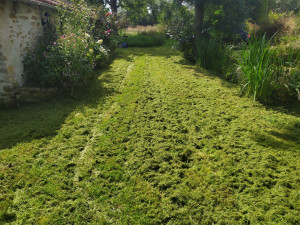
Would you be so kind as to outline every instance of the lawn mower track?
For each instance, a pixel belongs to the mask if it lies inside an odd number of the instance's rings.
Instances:
[[[296,224],[300,223],[299,202],[299,172],[300,118],[270,109],[246,97],[240,97],[238,87],[189,64],[176,52],[166,47],[158,48],[135,48],[118,50],[118,56],[109,69],[102,71],[98,79],[84,92],[79,93],[73,100],[66,99],[49,101],[38,106],[23,106],[23,113],[38,112],[57,110],[59,115],[66,115],[60,128],[50,134],[38,129],[18,137],[24,126],[12,119],[20,117],[22,109],[2,111],[0,133],[2,137],[0,147],[0,223],[23,224],[164,224]],[[56,120],[62,121],[63,116]]]

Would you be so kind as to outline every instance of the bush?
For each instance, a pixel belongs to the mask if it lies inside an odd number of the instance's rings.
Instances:
[[[119,27],[123,25],[118,18],[110,13],[104,12],[101,7],[92,9],[83,1],[78,4],[79,0],[74,1],[71,14],[68,10],[63,9],[59,9],[60,21],[56,29],[46,28],[47,32],[41,36],[36,47],[28,52],[24,59],[24,74],[27,85],[32,85],[46,87],[71,87],[80,85],[86,83],[93,69],[107,58],[110,51],[117,47],[118,31]]]
[[[26,83],[30,85],[45,87],[59,87],[76,86],[87,81],[90,75],[90,73],[100,61],[104,60],[108,56],[108,52],[104,47],[100,45],[100,40],[97,44],[95,40],[88,37],[88,34],[82,34],[80,37],[72,33],[70,34],[65,34],[58,38],[52,38],[48,39],[44,37],[48,34],[41,37],[36,48],[28,52],[24,60]]]
[[[170,39],[178,41],[182,40],[194,35],[194,16],[187,7],[180,7],[179,9],[175,8],[174,7],[170,13],[168,14],[163,22],[164,26],[165,26],[166,34]]]

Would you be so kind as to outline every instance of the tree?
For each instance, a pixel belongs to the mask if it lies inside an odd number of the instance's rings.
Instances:
[[[269,0],[271,1],[265,0],[247,0],[246,3],[247,8],[247,12],[249,19],[256,23],[259,23],[265,20],[267,13],[268,7],[272,5],[272,2],[274,2],[274,0]]]
[[[202,35],[203,26],[204,20],[205,4],[205,0],[195,0],[195,26],[194,24],[195,32],[195,37],[194,48],[196,51],[197,47],[195,46],[200,43]]]
[[[105,0],[105,1],[110,7],[113,13],[117,13],[118,9],[120,6],[120,4],[121,0],[117,1],[119,0]]]

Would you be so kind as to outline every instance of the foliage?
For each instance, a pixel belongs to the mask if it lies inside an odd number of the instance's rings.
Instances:
[[[101,39],[98,43],[90,38],[86,37],[87,34],[75,35],[74,33],[68,34],[67,33],[52,42],[47,42],[45,38],[46,34],[40,38],[38,44],[34,50],[29,51],[24,60],[26,83],[32,85],[46,87],[59,87],[76,86],[86,82],[91,74],[90,72],[94,69],[96,65],[108,57],[108,50],[99,44],[103,41]]]
[[[90,5],[99,5],[97,6],[101,5],[104,6],[105,2],[105,0],[87,0],[87,3]]]
[[[209,1],[205,8],[205,15],[203,29],[205,30],[209,29],[209,34],[216,39],[222,40],[223,39],[230,40],[234,39],[236,29],[240,29],[244,27],[244,24],[247,17],[247,9],[244,0],[231,0],[221,1],[215,0],[213,1]]]
[[[194,33],[194,29],[193,25],[194,17],[193,13],[186,7],[181,7],[177,9],[173,7],[169,6],[168,10],[165,13],[165,15],[162,15],[161,21],[165,26],[166,33],[169,38],[174,40],[179,41],[193,35]]]
[[[243,27],[245,19],[247,15],[242,9],[245,9],[245,1],[238,1],[232,0],[224,1],[212,0],[205,2],[205,12],[204,23],[202,27],[203,30],[200,31],[202,38],[195,46],[194,27],[194,14],[190,7],[186,6],[182,6],[182,0],[166,9],[172,10],[172,13],[166,11],[165,20],[168,19],[165,23],[167,33],[172,39],[177,40],[179,49],[184,53],[184,57],[193,62],[196,61],[205,68],[216,71],[217,73],[221,74],[225,73],[225,67],[228,62],[228,54],[229,48],[226,48],[222,42],[222,40],[234,40],[236,35],[236,30]]]
[[[129,21],[131,26],[140,25],[153,25],[152,17],[151,16],[148,12],[148,8],[147,8],[149,0],[142,0],[138,1],[130,0],[125,0],[127,1],[122,1],[123,9],[124,7],[124,12]]]
[[[140,1],[132,0],[120,0],[119,4],[121,8],[120,12],[121,14],[125,14],[129,21],[131,26],[143,25],[144,26],[150,25],[154,25],[158,24],[159,20],[159,16],[164,9],[164,5],[168,2],[165,0],[138,0]]]
[[[164,11],[161,13],[160,18],[161,23],[165,26],[165,29],[167,37],[173,40],[177,41],[178,49],[184,53],[184,57],[192,62],[195,62],[194,48],[193,44],[194,38],[194,13],[186,6],[181,6],[181,3],[177,2],[176,4],[166,4],[164,7]]]
[[[24,59],[24,64],[25,70],[24,75],[28,84],[46,87],[66,87],[75,86],[86,83],[93,69],[105,61],[109,55],[109,51],[114,50],[117,45],[118,29],[122,24],[117,18],[106,12],[100,7],[89,8],[83,1],[76,1],[71,11],[66,10],[62,7],[59,11],[60,17],[60,21],[54,31],[46,27],[47,32],[41,37],[35,49],[29,51],[27,55]]]
[[[252,23],[259,23],[264,20],[265,20],[266,14],[267,11],[268,13],[268,1],[266,0],[247,0],[246,2],[247,12],[248,20],[249,18]]]

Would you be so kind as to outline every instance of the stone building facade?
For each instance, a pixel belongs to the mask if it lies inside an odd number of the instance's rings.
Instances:
[[[51,22],[57,12],[56,8],[60,3],[60,1],[48,0],[0,0],[0,103],[8,103],[15,100],[15,89],[24,85],[24,78],[22,77],[23,71],[23,58],[28,48],[32,48],[35,44],[45,25]]]

